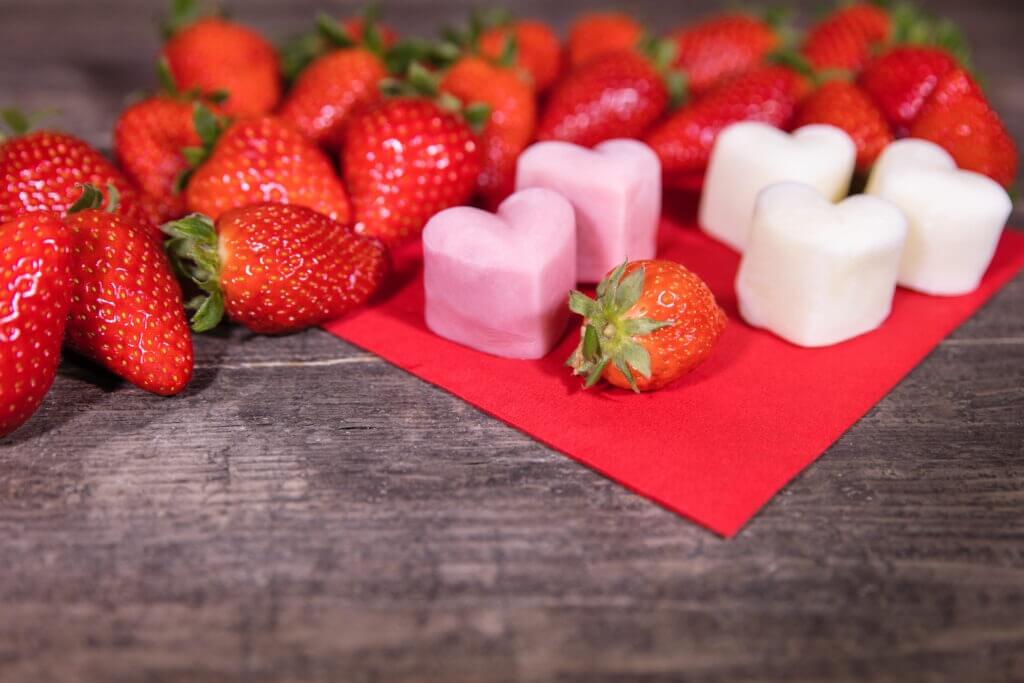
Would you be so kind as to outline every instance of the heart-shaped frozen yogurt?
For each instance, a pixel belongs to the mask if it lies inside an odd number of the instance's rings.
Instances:
[[[867,189],[867,193],[890,200],[906,214],[909,229],[907,243],[900,266],[899,284],[932,295],[957,295],[967,293],[977,288],[994,255],[1001,233],[1012,210],[1012,201],[1003,187],[984,175],[958,169],[954,159],[939,145],[920,139],[903,139],[889,145],[876,162]]]
[[[423,232],[425,304],[426,324],[433,332],[448,339],[497,356],[524,359],[540,358],[547,354],[564,334],[568,320],[567,295],[576,284],[576,231],[573,207],[560,194],[544,189],[530,189],[515,193],[500,205],[496,214],[469,207],[459,207],[443,210],[430,219]]]
[[[790,134],[766,124],[755,122],[743,122],[730,125],[720,133],[712,149],[699,209],[699,223],[707,233],[739,251],[745,250],[755,201],[759,192],[770,185],[786,181],[800,182],[811,186],[827,198],[836,201],[847,194],[854,169],[856,154],[855,144],[847,133],[831,125],[811,125],[800,128]]]
[[[832,345],[874,329],[888,317],[892,305],[899,262],[907,232],[906,221],[899,209],[885,200],[864,195],[852,196],[835,205],[809,185],[787,182],[765,188],[756,201],[748,246],[742,258],[735,283],[741,316],[751,325],[764,328],[797,345],[811,347]]]
[[[616,139],[604,142],[591,149],[564,142],[541,142],[528,147],[518,159],[516,189],[543,187],[560,193],[571,202],[576,212],[578,277],[581,282],[599,282],[612,269],[626,260],[650,259],[655,257],[657,231],[661,210],[661,168],[657,156],[646,144],[633,140]]]

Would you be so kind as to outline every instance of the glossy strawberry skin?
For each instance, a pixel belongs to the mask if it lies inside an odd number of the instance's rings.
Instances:
[[[215,219],[227,210],[254,204],[271,202],[306,206],[322,213],[339,222],[346,223],[352,218],[349,201],[343,186],[326,154],[282,119],[270,116],[243,119],[230,126],[219,139],[210,158],[198,167],[188,183],[185,192],[187,205],[190,211],[201,213]]]
[[[230,96],[222,106],[226,114],[234,116],[253,116],[268,113],[275,108],[281,96],[280,66],[275,48],[263,37],[249,28],[218,18],[205,18],[195,22],[172,36],[161,50],[177,86],[182,92],[197,87],[205,96],[222,90]]]
[[[803,54],[815,69],[841,69],[857,72],[867,63],[873,51],[890,38],[892,27],[891,18],[885,10],[871,3],[859,2],[839,9],[811,28],[801,49]]]
[[[356,230],[391,244],[419,234],[429,218],[441,210],[466,203],[473,194],[481,168],[482,158],[480,142],[459,116],[443,111],[432,101],[414,98],[388,99],[351,120],[346,135],[342,165],[352,201]]]
[[[74,254],[73,281],[74,292],[67,330],[67,345],[142,389],[160,395],[176,395],[188,385],[193,371],[193,349],[183,307],[181,290],[160,244],[151,239],[145,230],[121,216],[98,209],[87,209],[68,216],[65,221],[73,236]]]
[[[567,43],[568,67],[573,69],[605,53],[625,51],[635,49],[644,34],[644,29],[639,23],[627,14],[615,12],[594,12],[581,15],[570,28]]]
[[[721,130],[732,123],[748,120],[764,122],[781,128],[787,127],[794,116],[798,103],[807,92],[808,84],[803,77],[786,68],[778,66],[762,66],[722,83],[702,98],[674,113],[647,136],[646,141],[659,156],[665,176],[684,176],[701,173],[705,170],[714,141]]]
[[[364,236],[308,208],[297,206],[266,204],[233,210],[223,215],[217,224],[221,260],[220,283],[224,296],[225,311],[234,320],[257,333],[276,334],[296,331],[337,317],[366,302],[382,282],[387,269],[386,251],[378,240]]]
[[[692,98],[701,95],[725,78],[747,71],[761,63],[765,56],[779,45],[779,36],[767,22],[742,14],[725,14],[700,23],[681,28],[670,36],[677,48],[675,66],[686,73],[688,93]]]
[[[0,379],[0,437],[6,436],[28,420],[41,404],[56,375],[72,292],[71,279],[72,253],[70,233],[55,213],[37,212],[0,224]]]
[[[1015,180],[1018,167],[1018,150],[999,117],[990,106],[979,87],[965,70],[957,69],[940,78],[928,100],[924,104],[910,127],[910,136],[935,142],[947,150],[961,168],[986,175],[1005,187],[1009,187]]]
[[[562,70],[562,47],[558,38],[550,26],[540,21],[528,20],[521,20],[508,25],[502,25],[488,29],[481,34],[478,47],[481,56],[493,60],[499,59],[503,53],[510,37],[515,38],[517,50],[516,64],[531,76],[536,93],[545,93],[558,79]]]
[[[356,108],[377,102],[380,98],[379,83],[388,75],[385,66],[377,56],[365,49],[355,48],[333,51],[319,58],[301,72],[279,110],[278,115],[293,126],[309,139],[330,150],[339,150],[344,138],[344,128],[350,115]]]
[[[187,170],[188,164],[181,151],[183,147],[198,147],[201,143],[193,123],[193,105],[189,101],[163,96],[145,99],[127,108],[118,119],[114,132],[115,155],[126,176],[153,200],[161,222],[181,217],[186,211],[184,195],[176,190],[176,182],[180,174]]]
[[[90,184],[104,189],[109,185],[115,186],[120,194],[120,212],[139,224],[151,226],[154,237],[159,234],[156,228],[158,217],[152,213],[142,193],[109,161],[85,142],[71,135],[48,131],[37,131],[0,143],[0,223],[7,222],[24,213],[48,211],[64,215],[81,194],[81,185]]]
[[[589,147],[613,138],[640,138],[662,115],[669,105],[669,95],[662,77],[646,59],[634,51],[620,51],[598,56],[573,71],[552,90],[539,120],[538,135],[539,140],[562,140]]]
[[[802,103],[793,127],[815,124],[826,124],[836,126],[849,134],[857,148],[856,170],[866,173],[882,151],[894,138],[888,123],[873,101],[862,90],[852,83],[837,80],[824,83]]]
[[[957,65],[953,57],[941,49],[923,46],[901,46],[892,49],[870,62],[858,78],[858,84],[870,95],[890,124],[899,135],[905,135],[915,117],[941,77],[955,69]]]
[[[440,84],[441,90],[451,94],[467,105],[477,102],[487,104],[492,112],[480,137],[484,159],[476,188],[489,208],[494,208],[514,191],[516,160],[532,139],[536,126],[536,108],[534,91],[514,69],[500,67],[478,57],[465,57],[457,62],[446,74]]]

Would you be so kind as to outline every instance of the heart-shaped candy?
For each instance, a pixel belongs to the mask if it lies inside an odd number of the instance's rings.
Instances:
[[[984,175],[958,169],[954,159],[938,145],[920,139],[905,139],[890,144],[876,162],[867,189],[868,193],[888,200],[900,208],[907,217],[909,233],[899,272],[899,285],[933,295],[960,295],[976,289],[994,254],[1001,233],[1012,210],[1012,201],[1003,187]]]
[[[495,214],[467,206],[443,210],[430,219],[423,232],[425,304],[426,325],[437,335],[493,355],[523,359],[541,358],[548,353],[564,334],[568,320],[567,295],[576,285],[576,231],[573,207],[564,197],[552,191],[538,188],[516,192],[502,203]]]
[[[518,159],[516,188],[541,187],[556,191],[568,199],[576,210],[578,275],[580,282],[598,282],[623,261],[655,258],[656,236],[661,210],[661,172],[659,159],[648,146],[635,140],[616,139],[604,142],[591,149],[564,142],[539,142],[526,149]]]
[[[874,329],[888,317],[896,285],[897,270],[907,231],[906,221],[899,209],[885,200],[859,194],[834,205],[811,186],[786,181],[763,190],[756,201],[747,250],[743,255],[735,283],[741,316],[751,325],[764,328],[797,345],[811,347],[832,345]]]
[[[856,149],[851,137],[837,127],[825,125],[811,125],[800,128],[790,134],[763,123],[744,122],[730,125],[720,133],[712,149],[699,209],[699,223],[707,233],[739,251],[745,250],[755,201],[759,192],[770,185],[786,181],[800,182],[811,186],[827,198],[836,201],[847,194],[855,165]]]

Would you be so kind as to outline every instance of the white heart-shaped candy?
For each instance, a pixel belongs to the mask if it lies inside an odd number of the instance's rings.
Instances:
[[[790,134],[763,123],[743,122],[728,126],[718,136],[711,153],[699,209],[699,223],[706,232],[739,251],[745,250],[755,201],[760,191],[773,184],[788,181],[802,182],[812,187],[829,199],[836,201],[847,194],[852,176],[856,157],[856,147],[848,134],[836,127],[827,125],[811,125],[800,128]]]
[[[747,251],[743,255],[735,283],[741,316],[751,325],[764,328],[797,345],[811,347],[831,345],[872,330],[889,317],[900,258],[907,232],[906,221],[899,209],[882,199],[858,194],[835,205],[809,185],[789,182],[770,186],[757,197]]]
[[[993,256],[1001,233],[1012,210],[1012,201],[1003,187],[984,175],[958,169],[955,160],[940,146],[925,140],[905,139],[889,144],[876,162],[867,189],[868,193],[889,200],[906,214],[909,229],[907,243],[900,266],[899,285],[933,295],[956,295],[968,293],[977,287]]]

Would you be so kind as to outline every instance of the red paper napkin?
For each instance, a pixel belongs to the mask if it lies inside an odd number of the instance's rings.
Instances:
[[[941,341],[1024,266],[1024,234],[1007,230],[981,287],[969,296],[938,299],[898,289],[891,317],[879,330],[836,346],[812,350],[798,348],[766,332],[752,329],[739,320],[733,284],[739,256],[692,227],[692,208],[684,206],[683,217],[666,218],[661,227],[658,256],[680,262],[706,279],[731,320],[710,361],[666,390],[638,396],[613,388],[583,391],[563,363],[579,339],[576,329],[571,330],[558,348],[542,361],[515,361],[493,357],[436,337],[424,326],[420,249],[414,244],[394,254],[396,275],[375,306],[325,326],[327,330],[446,390],[631,489],[727,537],[735,534],[776,492],[829,447]]]

